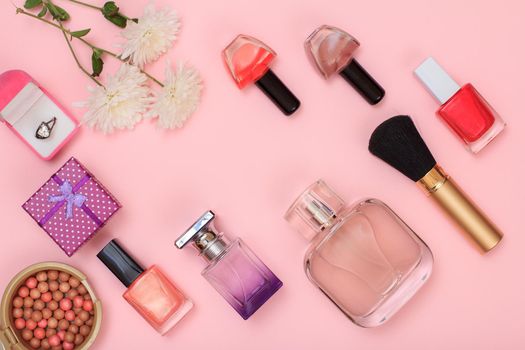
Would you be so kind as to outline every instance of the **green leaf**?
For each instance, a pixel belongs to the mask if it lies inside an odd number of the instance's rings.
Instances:
[[[99,49],[95,49],[93,50],[92,59],[92,67],[93,71],[92,76],[94,77],[98,77],[101,73],[103,69],[104,62],[101,58],[102,53]]]
[[[114,24],[121,28],[125,28],[127,24],[127,19],[121,15],[119,14],[115,14],[117,15],[109,16],[104,15],[105,18]]]
[[[24,4],[24,8],[28,9],[32,9],[36,7],[41,5],[42,4],[42,0],[26,0]]]
[[[70,17],[69,13],[64,9],[55,5],[59,13],[59,19],[62,21],[67,21]]]
[[[120,14],[119,12],[119,8],[114,1],[107,1],[103,6],[101,11],[104,17],[111,22],[116,25],[122,28],[125,28],[127,24],[127,18]]]
[[[93,54],[96,58],[100,58],[102,56],[103,52],[102,50],[97,48],[93,48]]]
[[[47,2],[46,5],[49,11],[55,20],[63,21],[67,21],[70,17],[70,16],[66,10],[58,6],[51,3],[52,2]]]
[[[70,33],[72,37],[79,38],[80,38],[86,35],[90,32],[91,29],[87,28],[89,29],[79,30],[81,31],[75,31]]]
[[[47,13],[48,10],[47,7],[44,6],[38,14],[37,16],[40,17],[44,17]]]
[[[102,12],[106,18],[109,17],[111,17],[117,15],[119,11],[119,8],[114,1],[110,1],[108,2],[107,2],[103,5]]]

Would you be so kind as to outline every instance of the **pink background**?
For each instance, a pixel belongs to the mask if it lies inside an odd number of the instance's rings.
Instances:
[[[104,304],[104,323],[94,349],[205,349],[209,348],[370,349],[518,349],[525,340],[523,325],[525,285],[523,277],[525,235],[518,229],[522,217],[525,188],[522,184],[525,120],[523,116],[524,8],[523,1],[371,1],[327,0],[319,2],[268,0],[261,2],[238,0],[208,1],[171,1],[183,18],[182,36],[168,56],[174,61],[187,60],[201,70],[206,85],[201,107],[183,129],[166,132],[145,121],[132,132],[121,132],[108,137],[85,128],[52,162],[41,161],[5,127],[0,128],[1,199],[0,290],[5,287],[13,275],[31,263],[54,260],[70,263],[86,272]],[[302,189],[321,176],[350,202],[369,195],[386,201],[430,246],[437,260],[430,282],[387,325],[374,329],[360,329],[345,318],[303,275],[302,260],[307,243],[282,220],[283,213]],[[368,135],[384,119],[398,113],[411,113],[437,159],[493,218],[507,235],[501,245],[488,256],[480,256],[411,182],[367,152]],[[244,322],[199,274],[204,266],[191,250],[178,252],[173,245],[174,239],[206,209],[214,209],[219,216],[218,223],[226,232],[241,236],[285,283],[285,287],[251,319]],[[125,206],[97,236],[69,260],[19,206],[72,155],[78,157]],[[9,0],[0,5],[1,41],[0,71],[17,68],[26,70],[66,106],[85,98],[88,79],[77,69],[59,32],[27,17],[17,16]],[[460,82],[472,82],[509,124],[507,130],[478,156],[471,156],[434,115],[437,104],[411,74],[414,67],[431,54]],[[115,236],[145,265],[158,264],[197,304],[193,312],[166,337],[158,336],[121,297],[124,288],[94,255]],[[327,23],[346,29],[363,43],[356,56],[387,90],[387,97],[378,107],[371,107],[339,77],[325,83],[306,59],[302,42],[316,26]],[[291,118],[284,117],[255,86],[239,92],[220,61],[220,50],[239,32],[251,34],[269,44],[279,55],[273,69],[302,100],[302,109]],[[73,14],[73,29],[94,28],[88,39],[109,47],[119,41],[118,30],[94,12],[57,0]],[[147,1],[121,1],[124,12],[130,16],[140,15]],[[161,78],[164,64],[160,62],[148,70]],[[105,72],[115,72],[117,65],[108,58]],[[88,53],[77,47],[88,64]],[[79,118],[83,111],[72,110]]]

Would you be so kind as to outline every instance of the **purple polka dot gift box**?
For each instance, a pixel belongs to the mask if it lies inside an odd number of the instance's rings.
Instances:
[[[22,207],[38,224],[60,247],[68,256],[72,256],[79,248],[94,236],[121,207],[119,203],[99,181],[75,158],[71,158],[35,193],[31,197]]]

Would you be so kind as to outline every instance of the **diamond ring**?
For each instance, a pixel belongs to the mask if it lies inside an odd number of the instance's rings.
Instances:
[[[54,117],[52,119],[46,122],[42,122],[39,126],[37,130],[35,135],[37,139],[45,139],[49,138],[58,118]]]

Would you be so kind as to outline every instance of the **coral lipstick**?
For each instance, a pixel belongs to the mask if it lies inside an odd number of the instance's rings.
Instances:
[[[284,114],[288,116],[294,113],[300,107],[300,102],[297,98],[272,71],[270,67],[276,57],[276,53],[268,46],[262,42],[252,37],[245,35],[238,35],[222,52],[224,62],[239,89],[243,89],[249,85],[254,84],[260,88]]]

